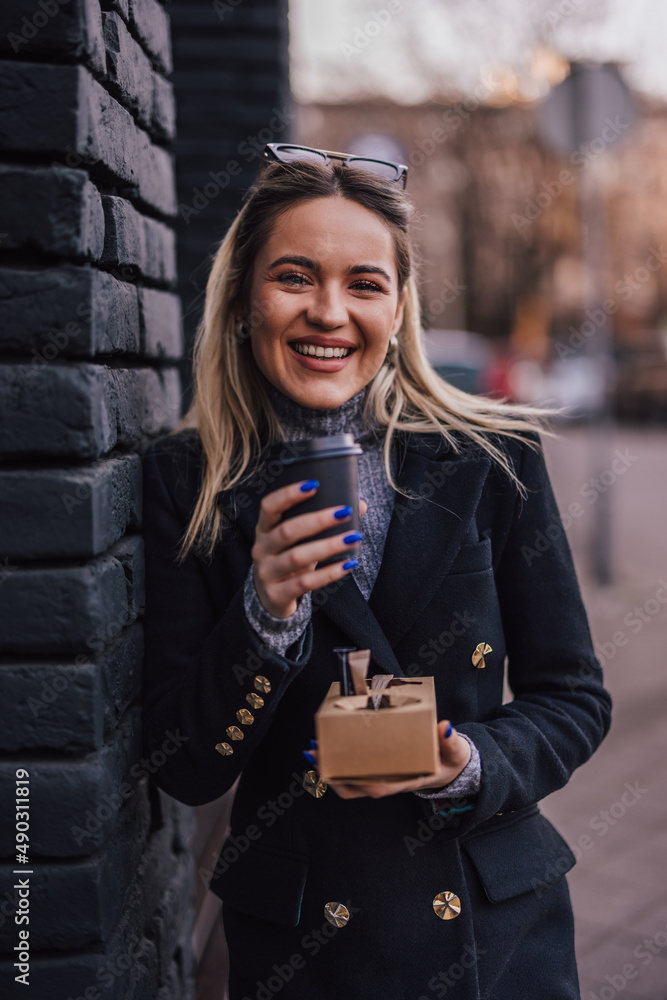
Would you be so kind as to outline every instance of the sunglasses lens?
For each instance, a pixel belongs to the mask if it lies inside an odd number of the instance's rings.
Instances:
[[[295,146],[285,145],[276,147],[275,151],[281,162],[287,163],[299,161],[316,162],[324,165],[327,161],[326,155],[316,150]]]
[[[350,167],[366,170],[387,180],[393,181],[398,179],[399,173],[396,167],[389,163],[358,157],[360,158],[349,158],[347,162]]]

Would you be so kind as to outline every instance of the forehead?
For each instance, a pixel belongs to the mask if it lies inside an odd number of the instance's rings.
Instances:
[[[334,262],[344,257],[347,265],[362,263],[382,265],[395,270],[395,250],[393,237],[388,227],[378,215],[357,203],[341,197],[315,199],[290,207],[276,219],[266,243],[259,255],[266,260],[288,253],[306,255],[321,263]]]

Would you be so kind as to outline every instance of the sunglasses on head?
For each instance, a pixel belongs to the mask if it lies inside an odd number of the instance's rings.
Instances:
[[[351,154],[328,151],[298,145],[269,143],[264,148],[262,162],[277,162],[288,164],[300,161],[313,162],[328,166],[331,159],[341,160],[345,166],[366,170],[390,182],[399,182],[405,190],[407,181],[408,167],[404,164]]]

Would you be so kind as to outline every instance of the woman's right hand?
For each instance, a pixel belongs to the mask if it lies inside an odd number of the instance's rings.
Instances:
[[[303,492],[301,488],[307,481],[302,481],[281,488],[265,495],[261,502],[259,516],[255,531],[255,541],[251,551],[255,587],[261,603],[268,612],[278,618],[287,618],[297,610],[297,597],[347,575],[357,563],[353,558],[315,569],[317,563],[356,544],[343,541],[353,531],[345,526],[351,516],[350,508],[331,507],[281,520],[282,513],[298,503],[313,496],[317,488]],[[343,527],[341,533],[321,540],[295,544],[327,528],[339,524]],[[360,516],[365,515],[367,508],[366,500],[360,500]],[[334,516],[336,511],[350,511],[339,517]]]

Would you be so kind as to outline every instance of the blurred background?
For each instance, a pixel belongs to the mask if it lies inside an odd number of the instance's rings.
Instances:
[[[658,0],[643,0],[631,5],[615,0],[417,0],[406,2],[291,0],[289,7],[289,105],[293,116],[286,141],[400,161],[409,166],[408,191],[414,201],[426,348],[434,368],[461,388],[562,409],[553,425],[559,437],[546,441],[549,469],[574,555],[598,653],[616,706],[612,732],[592,761],[542,807],[574,849],[579,862],[569,876],[574,905],[583,998],[667,998],[666,792],[664,779],[667,619],[667,97],[667,8]]]

